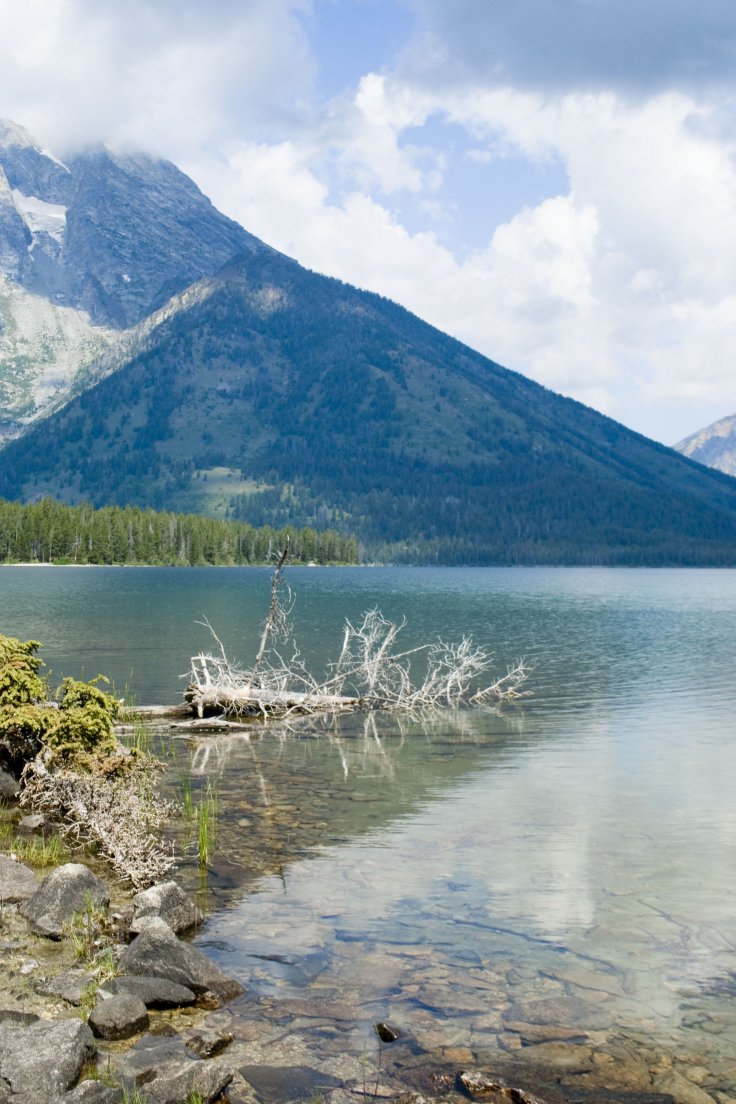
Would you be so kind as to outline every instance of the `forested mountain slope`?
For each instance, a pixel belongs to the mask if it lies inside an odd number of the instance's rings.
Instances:
[[[736,481],[698,465],[571,400],[560,397],[456,342],[391,302],[305,270],[295,262],[266,248],[245,253],[221,270],[208,294],[159,325],[142,353],[4,449],[0,457],[0,495],[28,498],[49,492],[66,500],[208,510],[229,501],[231,514],[254,522],[332,523],[358,533],[371,557],[444,562],[639,563],[736,563]]]

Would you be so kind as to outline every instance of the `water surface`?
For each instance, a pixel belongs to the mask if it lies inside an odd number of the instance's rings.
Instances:
[[[175,741],[169,783],[191,770],[196,790],[216,786],[220,805],[218,844],[207,886],[210,917],[199,938],[228,970],[246,980],[249,996],[234,1012],[245,1024],[257,1014],[289,1028],[290,1041],[330,1057],[376,1047],[371,1023],[388,1019],[427,1053],[450,1059],[551,1070],[576,1091],[676,1091],[675,1074],[709,1093],[736,1095],[736,891],[733,877],[736,841],[733,653],[736,571],[534,569],[292,569],[298,640],[318,667],[333,653],[343,620],[377,604],[391,618],[407,617],[407,646],[436,635],[455,640],[465,633],[494,648],[501,669],[522,654],[533,663],[532,696],[516,709],[451,711],[427,718],[350,717],[328,726],[312,722],[256,728],[245,737]],[[190,653],[210,646],[209,632],[195,621],[209,619],[231,655],[252,659],[268,598],[268,576],[260,569],[40,569],[0,568],[1,631],[41,639],[55,675],[106,672],[143,702],[168,702],[179,696]],[[190,857],[182,875],[198,889],[197,863]]]

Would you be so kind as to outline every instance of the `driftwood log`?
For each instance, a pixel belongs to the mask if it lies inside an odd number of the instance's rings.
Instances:
[[[232,685],[217,685],[211,682],[199,684],[191,683],[185,694],[185,699],[199,719],[216,714],[243,716],[285,715],[290,713],[347,712],[369,707],[360,697],[307,691],[279,690]]]

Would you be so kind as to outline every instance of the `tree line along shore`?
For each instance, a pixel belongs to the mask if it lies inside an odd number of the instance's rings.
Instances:
[[[182,566],[266,564],[270,562],[275,551],[283,546],[288,535],[291,563],[352,564],[358,563],[358,546],[355,538],[332,530],[319,531],[311,527],[279,529],[268,526],[256,527],[244,522],[209,518],[201,515],[160,512],[149,509],[113,506],[96,509],[87,504],[70,506],[45,497],[36,503],[26,504],[0,499],[0,564],[27,563]]]

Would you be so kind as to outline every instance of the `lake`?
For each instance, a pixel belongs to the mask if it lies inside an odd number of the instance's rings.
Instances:
[[[197,793],[216,790],[219,806],[216,853],[204,882],[180,828],[171,827],[183,856],[181,878],[206,901],[209,917],[197,941],[248,988],[246,997],[222,1014],[253,1062],[345,1068],[388,1082],[395,1071],[427,1093],[426,1071],[473,1064],[575,1100],[630,1099],[625,1093],[661,1093],[682,1101],[736,1098],[736,802],[735,681],[736,572],[725,570],[290,568],[297,640],[317,670],[339,651],[343,620],[375,606],[394,619],[406,616],[407,648],[438,635],[450,641],[467,634],[494,650],[500,671],[522,655],[532,664],[531,696],[516,706],[439,712],[428,718],[360,717],[255,726],[243,736],[176,739],[157,734],[169,765],[164,783],[173,795],[186,775]],[[143,705],[178,701],[191,654],[213,646],[208,620],[233,658],[252,660],[270,592],[264,569],[12,568],[0,568],[0,632],[44,641],[43,657],[57,676],[105,673]],[[381,1020],[399,1028],[403,1038],[380,1049],[372,1025]]]

